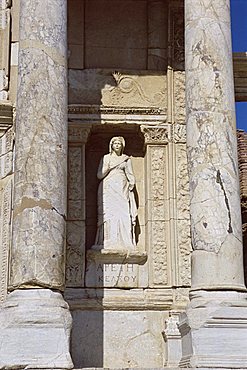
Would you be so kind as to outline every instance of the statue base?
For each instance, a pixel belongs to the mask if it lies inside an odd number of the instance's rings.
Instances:
[[[106,249],[108,248],[102,249],[94,249],[95,245],[89,250],[87,252],[87,259],[92,261],[96,261],[99,260],[104,263],[118,263],[125,264],[123,263],[134,264],[144,264],[147,260],[147,253],[145,252],[134,250],[133,251],[120,249]]]

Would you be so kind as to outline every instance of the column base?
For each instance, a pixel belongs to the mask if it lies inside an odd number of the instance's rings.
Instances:
[[[60,293],[52,291],[48,289],[31,289],[29,290],[17,290],[9,294],[6,300],[0,307],[0,369],[70,369],[74,367],[69,352],[69,341],[72,322],[71,316],[67,304]]]
[[[180,367],[240,369],[247,369],[247,355],[246,351],[247,335],[247,294],[238,292],[213,292],[199,291],[191,293],[191,301],[185,313],[181,315],[180,319],[179,328],[182,338],[182,358],[180,362]]]

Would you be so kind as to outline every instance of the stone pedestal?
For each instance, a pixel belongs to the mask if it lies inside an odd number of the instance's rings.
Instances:
[[[17,290],[9,294],[7,300],[2,305],[0,312],[1,331],[0,336],[1,347],[0,364],[0,369],[19,369],[23,368],[44,369],[69,369],[73,367],[69,353],[69,338],[72,321],[68,306],[59,292],[55,293],[48,289],[31,289],[29,290]]]
[[[247,341],[247,294],[243,293],[228,291],[216,292],[199,291],[191,295],[191,302],[188,307],[186,313],[182,317],[180,321],[180,331],[183,337],[182,346],[183,350],[182,359],[180,363],[180,367],[219,368],[243,369],[247,367],[247,357],[245,349]]]

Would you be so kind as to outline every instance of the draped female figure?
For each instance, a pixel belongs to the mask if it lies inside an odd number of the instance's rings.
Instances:
[[[109,154],[104,155],[100,162],[97,174],[97,176],[101,181],[98,188],[98,215],[97,232],[95,244],[92,249],[110,249],[133,250],[135,247],[135,236],[134,231],[137,213],[137,209],[133,191],[135,184],[135,179],[132,168],[131,158],[123,153],[125,146],[125,141],[123,137],[113,137],[110,142],[109,147]]]

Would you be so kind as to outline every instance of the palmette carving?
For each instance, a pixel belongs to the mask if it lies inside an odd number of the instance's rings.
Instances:
[[[162,127],[158,126],[148,126],[142,125],[141,128],[141,130],[144,136],[145,144],[164,144],[168,143],[169,137],[169,126],[167,125]]]
[[[179,281],[180,285],[190,285],[191,273],[191,250],[190,227],[189,197],[189,181],[187,169],[187,162],[186,145],[182,144],[176,144],[176,164],[177,172],[176,170],[177,188],[176,186],[177,194],[177,227],[178,253],[179,275]]]

